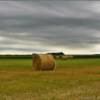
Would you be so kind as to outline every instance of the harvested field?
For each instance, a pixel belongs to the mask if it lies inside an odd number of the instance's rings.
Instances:
[[[80,59],[62,60],[57,60],[56,63],[57,67],[55,71],[32,71],[32,60],[30,59],[0,59],[0,100],[100,100],[100,59]]]

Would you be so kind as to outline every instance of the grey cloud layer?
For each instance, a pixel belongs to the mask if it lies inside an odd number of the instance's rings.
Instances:
[[[74,1],[71,2],[67,1],[58,1],[60,2],[54,1],[49,1],[47,2],[43,1],[39,2],[33,1],[22,1],[0,1],[0,37],[5,39],[0,39],[0,44],[1,46],[0,51],[6,50],[27,51],[39,51],[43,52],[44,50],[48,51],[53,47],[60,47],[72,49],[73,48],[88,49],[93,47],[96,45],[100,45],[100,6],[100,2],[94,2],[84,1],[86,2]],[[38,43],[38,47],[34,46],[34,42]],[[18,46],[16,49],[13,45],[15,45],[14,44]],[[46,49],[42,49],[46,47],[48,47]],[[2,46],[4,45],[5,47]]]

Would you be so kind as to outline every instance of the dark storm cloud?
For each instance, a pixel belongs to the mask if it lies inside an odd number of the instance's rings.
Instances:
[[[92,2],[84,1],[86,2],[74,1],[70,1],[72,2],[66,1],[61,1],[57,2],[56,0],[55,1],[51,1],[45,2],[47,1],[41,1],[39,2],[35,0],[33,1],[24,1],[26,2],[20,1],[0,1],[0,43],[1,47],[0,50],[12,50],[29,52],[33,50],[34,51],[41,51],[39,52],[48,51],[52,49],[50,48],[57,47],[62,48],[62,46],[65,50],[67,48],[69,49],[76,48],[76,47],[80,49],[89,49],[95,46],[96,45],[100,45],[100,34],[99,36],[100,30],[100,2]],[[17,45],[17,49],[15,46],[12,45]],[[39,45],[37,46],[33,46],[37,44]],[[6,47],[2,47],[3,44]],[[46,47],[48,48],[44,49],[42,49]]]

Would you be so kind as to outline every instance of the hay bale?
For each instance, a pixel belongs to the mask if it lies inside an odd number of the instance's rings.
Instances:
[[[60,59],[60,57],[61,56],[57,55],[56,54],[55,59]]]
[[[48,54],[34,54],[33,57],[33,66],[34,70],[54,70],[55,68],[55,62],[53,56]]]
[[[60,58],[63,60],[72,59],[74,57],[70,55],[65,55]]]
[[[62,56],[61,55],[61,59],[66,60],[70,58],[66,55]]]

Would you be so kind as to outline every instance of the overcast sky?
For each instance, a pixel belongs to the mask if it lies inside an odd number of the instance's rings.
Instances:
[[[100,2],[98,1],[63,1],[57,0],[52,1],[48,0],[49,1],[45,0],[38,1],[34,0],[30,1],[26,0],[27,1],[23,1],[17,0],[19,1],[12,1],[7,0],[3,1],[0,1],[0,54],[10,54],[14,53],[21,54],[28,53],[30,54],[36,52],[40,53],[51,52],[59,52],[61,51],[67,54],[83,54],[87,53],[88,54],[100,53]]]

